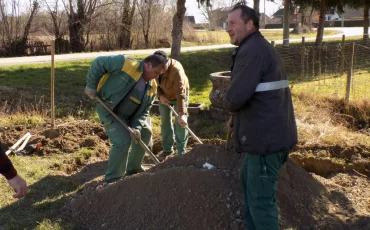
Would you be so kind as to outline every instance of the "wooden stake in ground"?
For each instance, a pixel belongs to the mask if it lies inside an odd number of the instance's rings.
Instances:
[[[55,76],[54,64],[55,46],[55,40],[53,39],[51,43],[51,128],[54,129],[55,123],[55,113],[54,98],[54,94]]]

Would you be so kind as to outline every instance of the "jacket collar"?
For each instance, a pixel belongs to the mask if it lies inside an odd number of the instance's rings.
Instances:
[[[259,32],[258,30],[250,34],[242,40],[242,41],[239,46],[240,47],[245,43],[252,37],[259,35],[261,35],[260,30]]]

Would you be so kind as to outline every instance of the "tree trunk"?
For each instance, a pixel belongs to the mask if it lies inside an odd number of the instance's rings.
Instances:
[[[131,8],[130,1],[131,0],[124,0],[124,6],[120,28],[120,31],[118,39],[118,44],[119,48],[128,49],[132,48],[131,47],[131,41],[130,43],[131,35],[131,30],[132,26],[133,16],[135,12],[136,2],[138,0],[134,0]]]
[[[316,46],[320,46],[322,44],[323,38],[324,28],[325,16],[326,8],[326,4],[325,0],[321,0],[320,3],[320,11],[319,24],[317,30],[317,35],[315,44]]]
[[[303,27],[307,24],[306,19],[306,9],[307,8],[303,7],[301,9],[302,14],[301,12],[301,26]]]
[[[76,13],[71,12],[68,18],[69,35],[70,39],[71,49],[72,52],[82,52],[84,49],[83,27],[83,26]]]
[[[363,39],[365,40],[369,40],[369,8],[370,6],[367,4],[365,4],[364,7],[364,17],[363,34]]]
[[[290,21],[290,17],[289,19],[290,13],[290,1],[288,0],[284,0],[284,8],[283,31],[283,46],[285,47],[289,47],[289,37]]]
[[[177,0],[177,11],[173,18],[172,40],[171,55],[171,57],[178,60],[180,57],[181,50],[181,46],[183,23],[184,17],[186,10],[185,4],[186,0]]]
[[[308,25],[311,32],[312,30],[312,20],[314,9],[314,8],[312,5],[310,14],[309,19],[309,24]]]
[[[254,0],[254,4],[253,8],[258,14],[260,11],[259,7],[260,5],[260,0]]]

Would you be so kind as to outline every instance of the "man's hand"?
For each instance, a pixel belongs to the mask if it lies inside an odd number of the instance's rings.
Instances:
[[[131,139],[132,140],[137,144],[138,144],[141,139],[141,134],[139,130],[137,129],[132,129],[133,132],[130,133]]]
[[[27,185],[24,179],[18,175],[13,178],[9,180],[8,181],[9,185],[13,188],[16,193],[16,194],[13,195],[14,198],[19,198],[17,199],[24,197],[27,193]]]
[[[169,104],[168,105],[169,101],[168,98],[163,95],[162,94],[159,98],[161,104],[168,106]]]
[[[97,95],[97,91],[93,89],[91,89],[86,86],[84,92],[84,93],[92,99],[95,99]]]
[[[178,120],[178,122],[181,127],[185,127],[187,124],[187,116],[183,114],[181,115],[179,115]]]

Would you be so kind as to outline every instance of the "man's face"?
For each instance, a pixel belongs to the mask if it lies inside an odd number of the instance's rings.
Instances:
[[[153,79],[158,78],[161,73],[162,75],[165,71],[165,67],[162,65],[160,65],[154,68],[152,67],[152,63],[150,62],[146,62],[148,63],[144,63],[144,66],[143,77],[145,81],[149,81]]]
[[[242,40],[250,34],[253,24],[252,20],[250,20],[246,23],[242,20],[241,13],[242,13],[241,9],[237,9],[228,14],[227,24],[226,31],[229,34],[230,38],[230,43],[234,45],[239,46]]]

